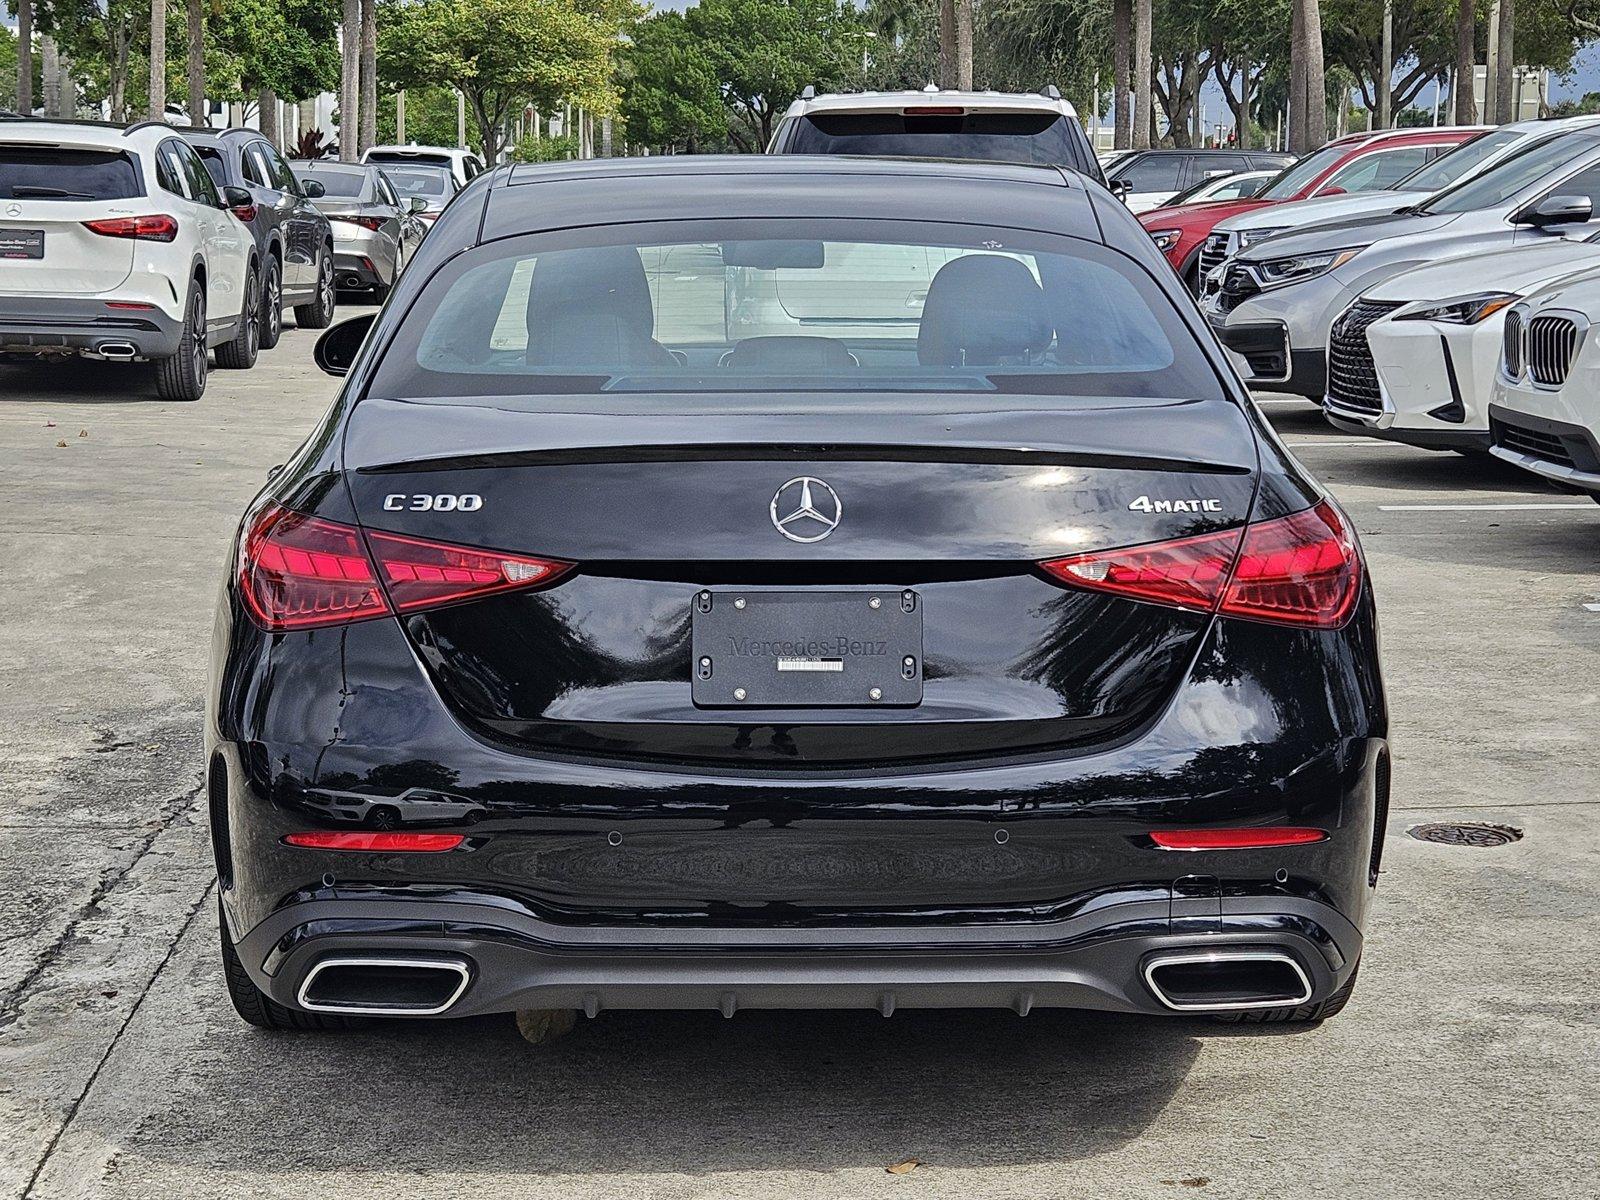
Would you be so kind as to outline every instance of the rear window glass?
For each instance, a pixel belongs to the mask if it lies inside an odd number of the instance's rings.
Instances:
[[[296,178],[302,183],[308,180],[315,180],[322,184],[328,197],[357,198],[363,193],[367,181],[365,175],[352,172],[299,170],[295,172]]]
[[[420,196],[443,197],[453,192],[453,180],[447,171],[432,169],[411,169],[399,165],[386,167],[384,173],[396,191],[405,196]]]
[[[365,157],[365,162],[390,163],[411,163],[449,165],[451,161],[450,156],[435,154],[386,151],[371,151]]]
[[[1170,300],[1140,267],[1112,251],[1074,239],[968,226],[935,227],[876,222],[866,237],[860,223],[820,221],[695,222],[689,237],[681,224],[591,235],[541,235],[491,243],[452,261],[430,281],[379,366],[371,391],[393,398],[656,391],[978,391],[1122,397],[1192,397],[1220,395],[1218,379]]]
[[[212,180],[219,189],[227,184],[226,173],[226,168],[219,150],[215,148],[206,146],[200,146],[195,149]]]
[[[119,152],[13,146],[0,146],[0,199],[42,199],[76,201],[97,201],[133,198],[143,194],[137,169],[129,156]]]
[[[1066,119],[1055,113],[981,113],[938,115],[905,115],[893,112],[812,114],[797,121],[787,153],[959,159],[1062,165],[1076,162]]]

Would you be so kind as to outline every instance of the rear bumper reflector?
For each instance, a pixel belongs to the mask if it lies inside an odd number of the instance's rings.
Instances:
[[[1326,840],[1328,836],[1324,830],[1306,827],[1262,827],[1258,828],[1204,829],[1153,831],[1148,835],[1156,847],[1167,850],[1195,851],[1202,850],[1266,848],[1310,844]]]
[[[464,835],[456,834],[409,832],[360,832],[308,831],[286,835],[283,840],[287,845],[326,850],[388,852],[413,852],[434,853],[455,849],[465,840]]]

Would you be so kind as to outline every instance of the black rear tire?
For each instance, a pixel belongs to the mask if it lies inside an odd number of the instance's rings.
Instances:
[[[216,349],[217,366],[222,369],[245,370],[254,366],[259,352],[262,317],[259,295],[259,271],[253,266],[247,274],[244,290],[244,299],[238,328],[233,338]]]
[[[187,305],[183,332],[176,353],[154,361],[157,392],[163,400],[191,402],[200,399],[206,387],[207,371],[206,313],[203,285],[197,280],[192,283]]]
[[[294,311],[297,327],[305,329],[325,329],[333,320],[337,302],[334,268],[331,250],[325,247],[318,260],[316,292],[313,302],[295,306]]]
[[[1359,969],[1359,962],[1345,985],[1324,1001],[1290,1008],[1250,1010],[1233,1013],[1215,1014],[1213,1018],[1217,1022],[1229,1024],[1314,1024],[1330,1018],[1342,1011],[1349,1001],[1356,986]]]
[[[393,285],[380,283],[374,285],[371,291],[372,301],[375,304],[380,306],[384,304],[392,292]]]
[[[276,1003],[251,981],[230,938],[220,895],[218,899],[218,917],[222,963],[229,998],[237,1014],[250,1025],[266,1030],[330,1030],[359,1028],[367,1024],[366,1019],[329,1014],[297,1012]]]
[[[283,298],[282,291],[282,266],[275,256],[269,254],[262,278],[260,329],[259,345],[262,350],[274,349],[281,339]]]

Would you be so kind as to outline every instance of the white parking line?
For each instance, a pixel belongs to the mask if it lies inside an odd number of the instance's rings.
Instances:
[[[1350,439],[1316,438],[1317,439],[1285,440],[1284,444],[1289,447],[1310,446],[1355,447],[1371,447],[1395,449],[1410,449],[1410,447],[1402,443],[1378,439]]]
[[[1527,510],[1590,509],[1594,507],[1591,501],[1576,503],[1520,503],[1498,504],[1422,504],[1378,505],[1379,511],[1502,511]]]

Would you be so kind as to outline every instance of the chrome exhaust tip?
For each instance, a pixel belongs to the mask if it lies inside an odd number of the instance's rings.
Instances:
[[[1204,951],[1184,950],[1154,955],[1145,961],[1142,974],[1149,990],[1169,1010],[1190,1013],[1223,1012],[1300,1006],[1312,1000],[1313,984],[1298,960],[1284,950],[1240,948]]]
[[[427,1017],[441,1015],[457,1003],[471,982],[471,969],[465,961],[453,959],[433,959],[362,955],[323,958],[313,965],[302,982],[296,1000],[306,1011],[348,1015]]]
[[[103,342],[96,347],[96,353],[107,359],[116,360],[128,360],[137,356],[137,348],[130,343],[124,342]]]

